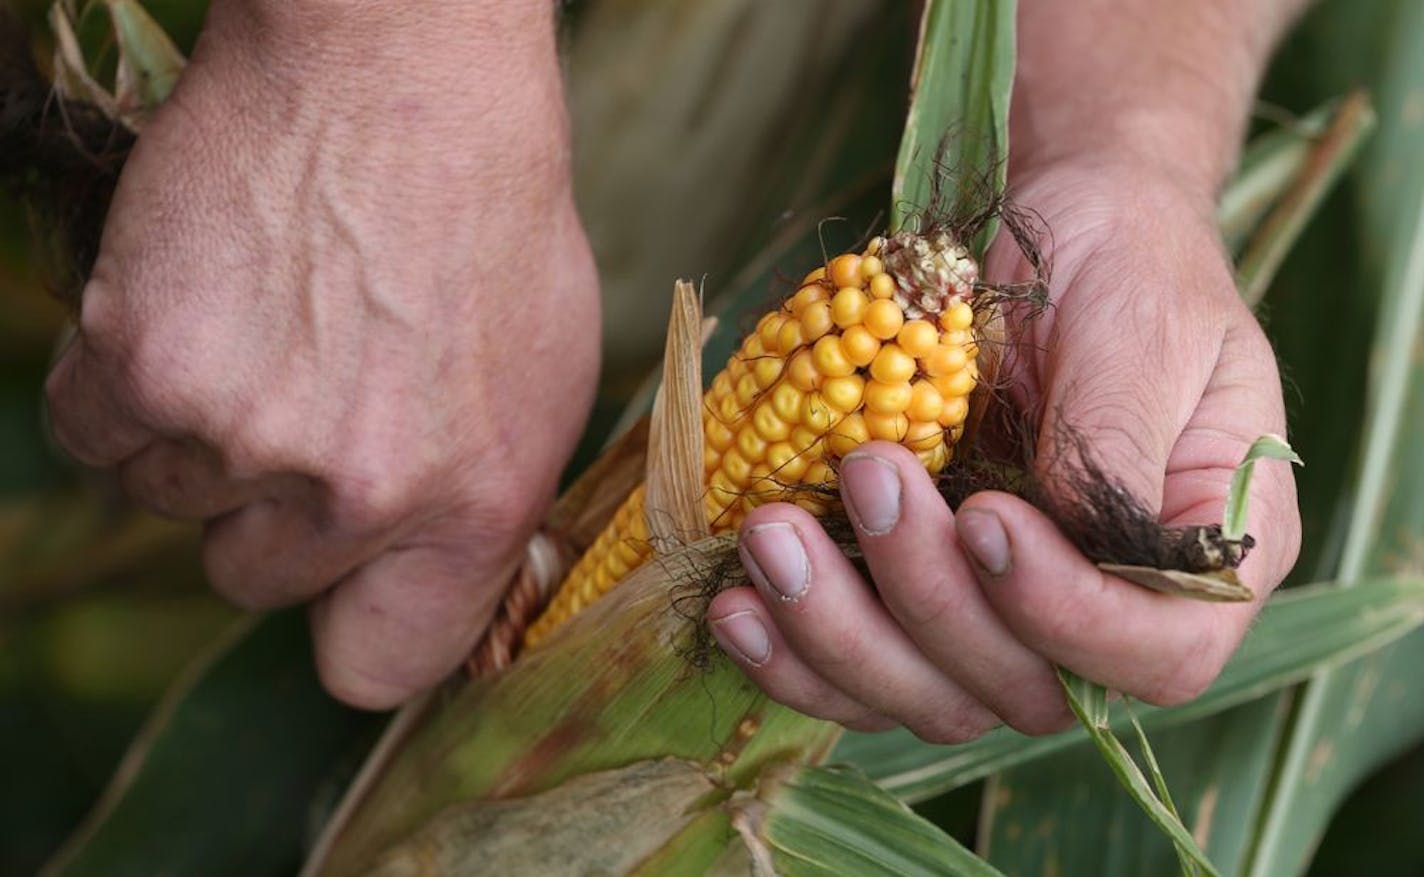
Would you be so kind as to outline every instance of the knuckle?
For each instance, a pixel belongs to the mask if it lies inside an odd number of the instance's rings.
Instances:
[[[1216,656],[1212,638],[1203,636],[1186,654],[1183,659],[1167,663],[1163,672],[1142,691],[1136,693],[1140,699],[1155,706],[1168,707],[1180,706],[1192,702],[1203,694],[1217,678],[1225,664],[1225,658]]]

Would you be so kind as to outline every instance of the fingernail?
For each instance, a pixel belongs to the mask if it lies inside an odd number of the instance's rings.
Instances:
[[[1000,577],[1008,573],[1011,567],[1010,545],[1004,526],[998,515],[991,511],[980,509],[965,509],[955,516],[955,528],[960,542],[983,570],[995,577]]]
[[[770,658],[771,643],[766,629],[753,610],[743,610],[711,621],[712,630],[717,640],[724,650],[732,653],[753,666],[761,666]]]
[[[898,470],[893,464],[872,455],[852,453],[843,460],[840,469],[840,477],[843,487],[843,498],[848,514],[858,529],[869,535],[884,535],[894,528],[900,515],[901,505],[901,483]]]
[[[742,534],[739,549],[749,576],[758,587],[771,596],[784,602],[794,601],[804,593],[808,585],[809,567],[804,548],[793,526],[783,522],[772,522],[751,527]]]

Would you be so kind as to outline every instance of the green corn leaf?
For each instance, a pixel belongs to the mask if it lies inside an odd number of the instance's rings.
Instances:
[[[1380,649],[1424,624],[1424,577],[1370,580],[1350,589],[1324,584],[1281,592],[1266,605],[1243,644],[1216,682],[1194,703],[1168,709],[1140,707],[1140,719],[1148,729],[1168,727],[1210,716],[1299,682],[1322,667],[1337,666]],[[846,733],[831,759],[855,764],[882,785],[908,801],[921,801],[1024,762],[1036,760],[1087,740],[1084,730],[1076,728],[1061,734],[1031,739],[1007,729],[998,729],[973,742],[950,747],[925,744],[903,730],[874,734]]]
[[[1283,437],[1272,435],[1265,435],[1258,438],[1250,447],[1234,473],[1229,486],[1222,526],[1223,535],[1227,540],[1238,541],[1246,534],[1249,488],[1256,461],[1263,459],[1282,460],[1303,466],[1303,462]]]
[[[895,171],[890,228],[896,230],[922,211],[983,202],[987,186],[999,191],[1004,187],[1008,149],[1008,113],[1014,73],[1016,41],[1014,0],[929,0],[924,8],[909,111]],[[996,228],[990,226],[972,246],[980,256],[992,238]],[[937,176],[948,203],[937,205],[931,203]]]
[[[768,774],[755,793],[735,797],[729,804],[733,820],[752,852],[751,860],[787,877],[845,875],[909,875],[969,877],[992,877],[1001,873],[857,772],[842,768],[806,767]]]

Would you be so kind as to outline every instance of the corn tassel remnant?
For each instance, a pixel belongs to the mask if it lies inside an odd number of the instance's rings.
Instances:
[[[826,492],[792,490],[796,485],[835,486],[837,462],[868,440],[895,441],[914,451],[930,473],[938,473],[950,459],[969,410],[969,398],[977,383],[975,316],[971,301],[979,269],[964,247],[946,231],[921,235],[906,232],[872,240],[863,253],[840,254],[806,276],[801,287],[777,310],[764,315],[704,395],[705,511],[713,533],[732,532],[757,505],[785,499],[822,516],[835,500]],[[574,567],[547,608],[526,634],[525,646],[534,646],[654,555],[647,528],[644,488],[639,486],[621,506],[612,521]]]

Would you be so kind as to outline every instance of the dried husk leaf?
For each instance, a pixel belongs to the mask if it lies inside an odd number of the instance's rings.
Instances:
[[[703,499],[703,451],[701,349],[704,335],[699,293],[691,283],[680,279],[675,286],[664,357],[663,378],[652,409],[647,467],[645,512],[652,545],[660,552],[710,535]]]
[[[476,802],[449,808],[379,859],[370,873],[382,877],[415,877],[421,875],[508,874],[621,874],[629,872],[692,822],[716,788],[704,769],[696,763],[673,759],[636,762],[626,767],[576,777],[546,792],[517,799]]]
[[[1205,573],[1194,573],[1141,566],[1101,563],[1097,567],[1103,571],[1159,592],[1209,602],[1248,602],[1254,598],[1253,592],[1240,581],[1234,570],[1228,569]]]

